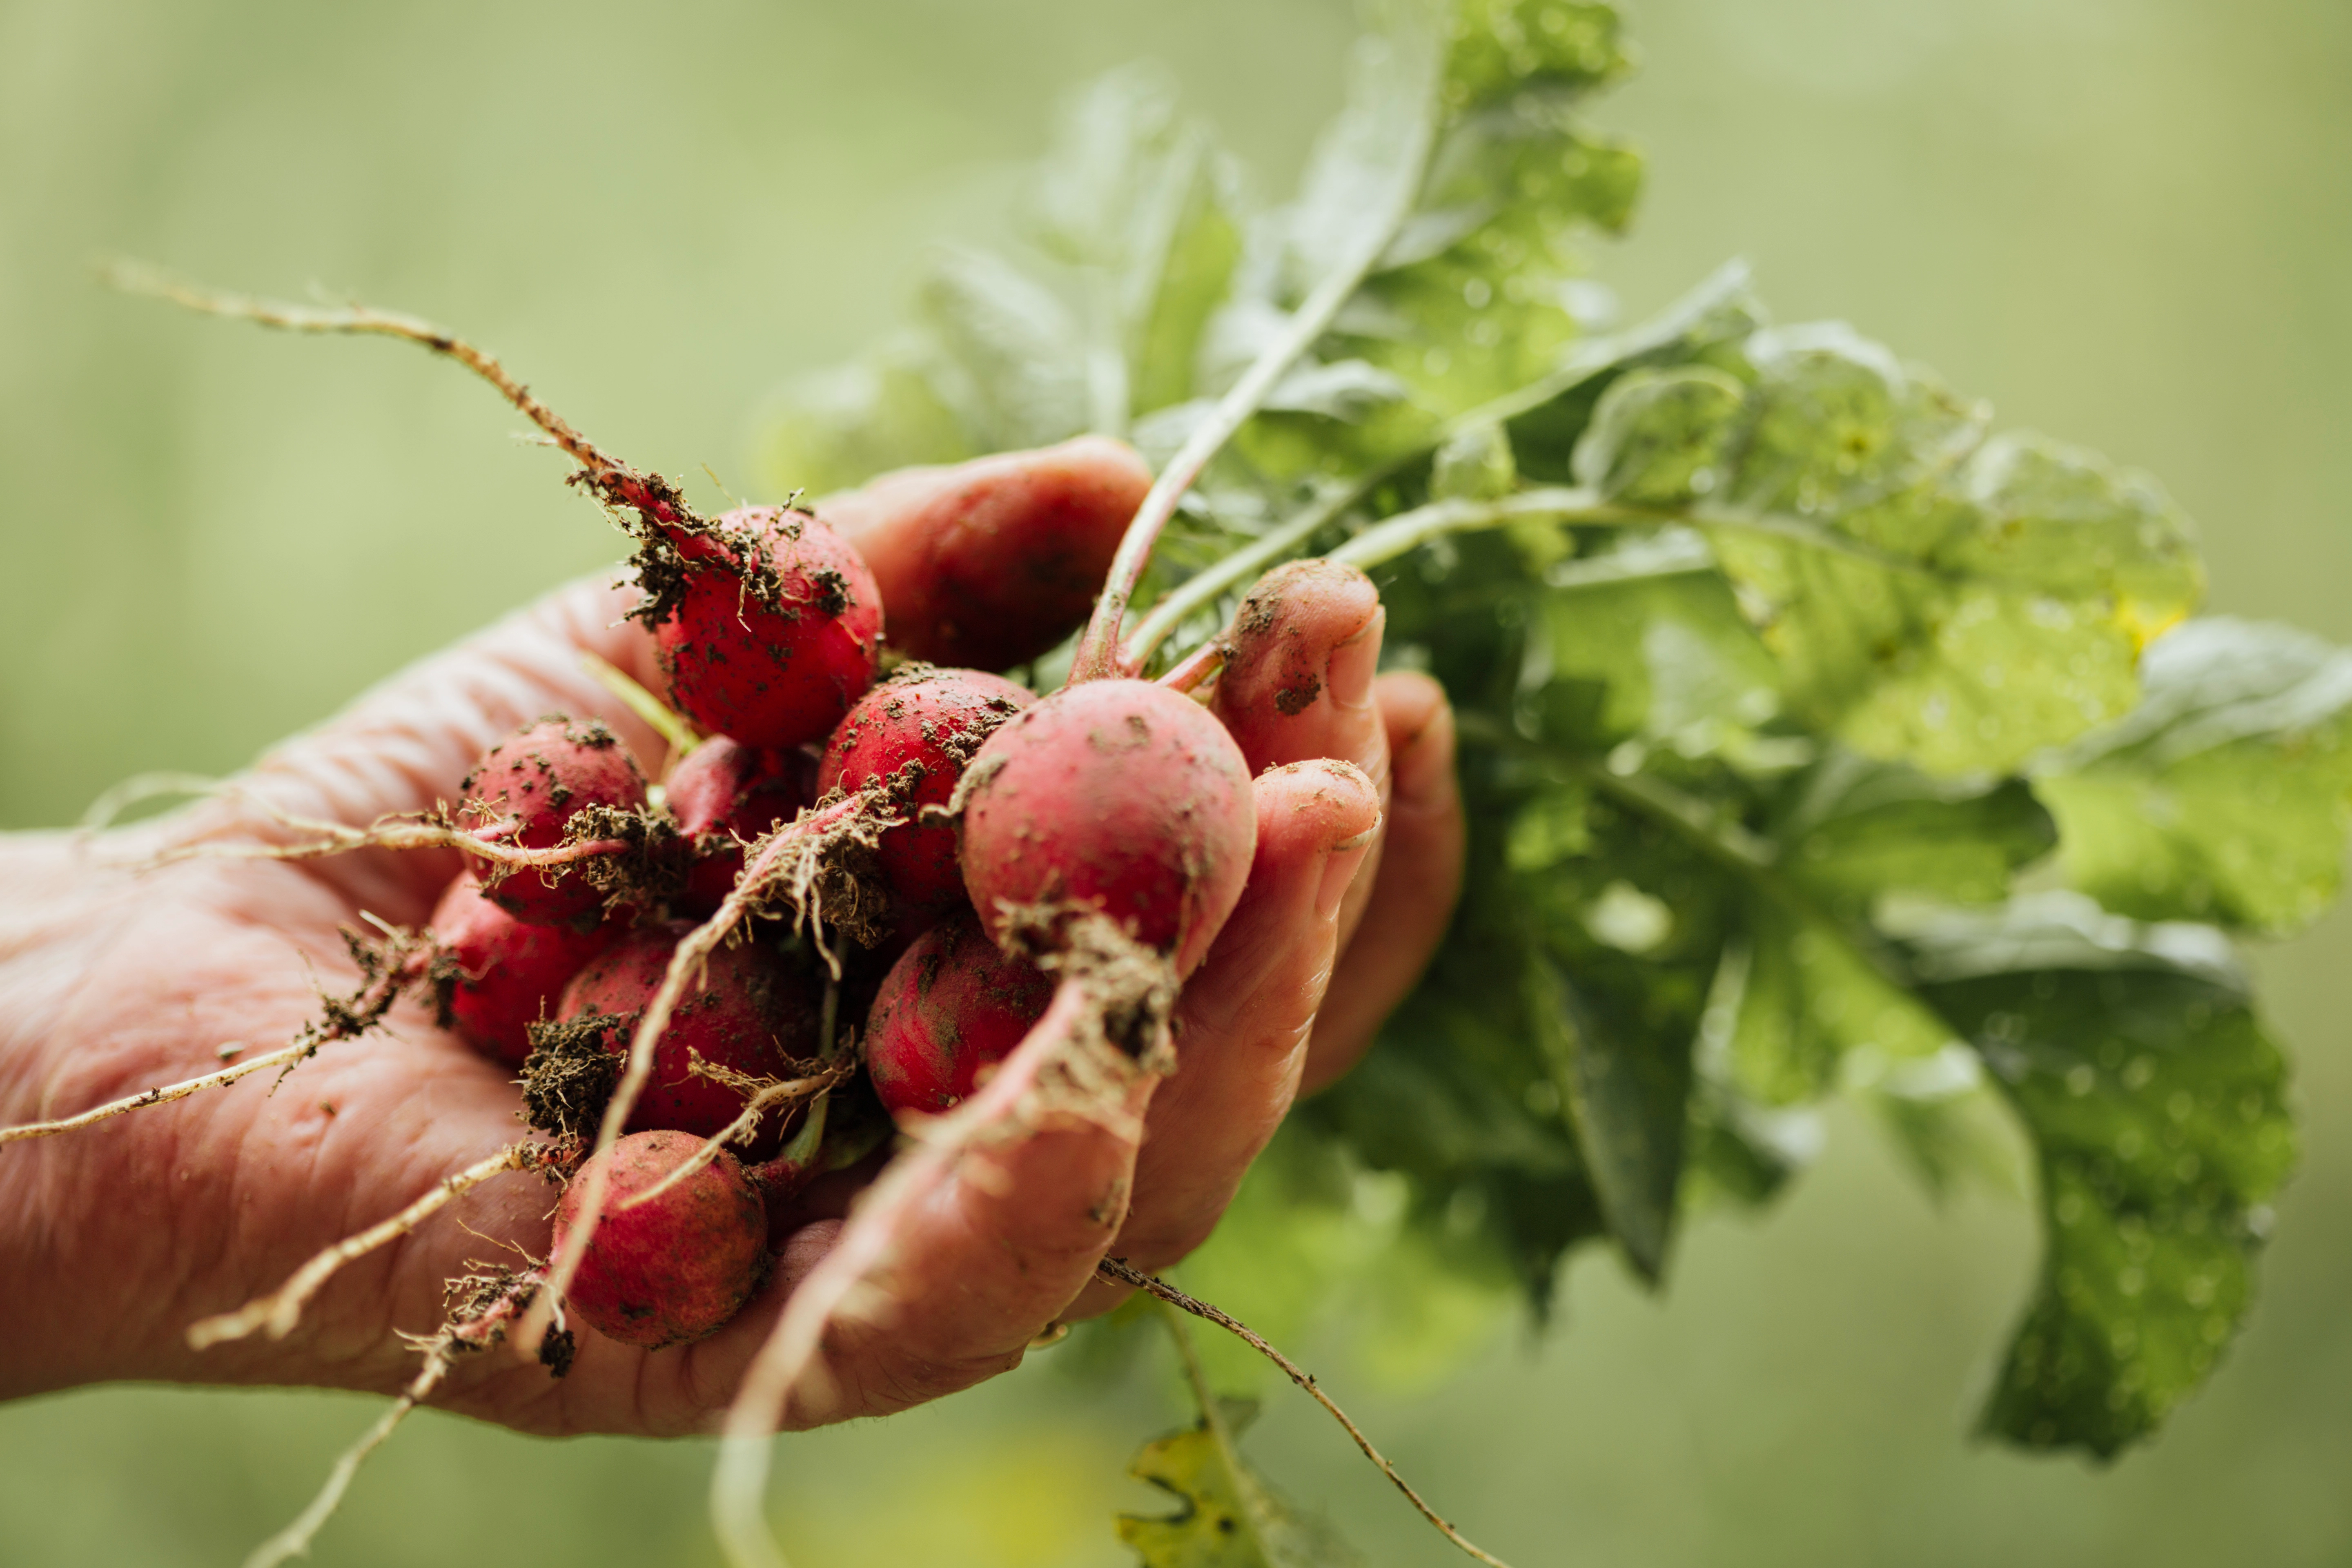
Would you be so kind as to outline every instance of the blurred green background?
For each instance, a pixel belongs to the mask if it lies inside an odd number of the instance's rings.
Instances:
[[[107,784],[142,768],[226,770],[383,674],[558,579],[612,561],[616,541],[485,390],[415,353],[376,343],[295,342],[107,295],[89,279],[90,254],[122,250],[236,286],[296,293],[313,282],[436,316],[490,345],[598,440],[673,473],[707,462],[740,488],[751,413],[781,377],[841,358],[892,321],[929,239],[984,237],[1064,91],[1100,68],[1156,56],[1276,190],[1337,96],[1344,0],[909,0],[328,5],[173,0],[0,0],[0,826],[67,823]],[[1596,113],[1647,146],[1654,183],[1636,237],[1597,259],[1635,314],[1742,252],[1784,319],[1841,314],[2026,423],[2158,470],[2203,525],[2218,610],[2285,619],[2352,641],[2352,12],[2299,0],[1631,0],[1645,71]],[[2247,1338],[2159,1441],[2106,1471],[1975,1447],[1965,1423],[2033,1263],[2027,1213],[1994,1193],[1931,1207],[1859,1118],[1835,1117],[1824,1163],[1765,1218],[1701,1220],[1684,1237],[1670,1293],[1649,1300],[1603,1255],[1572,1267],[1561,1323],[1541,1342],[1497,1319],[1445,1381],[1395,1376],[1328,1321],[1303,1348],[1410,1476],[1483,1542],[1517,1564],[2318,1564],[2352,1552],[2352,919],[2263,955],[2271,1013],[2295,1049],[2310,1131]],[[990,1388],[887,1422],[783,1440],[775,1506],[801,1568],[1124,1563],[1108,1513],[1156,1502],[1121,1472],[1135,1445],[1180,1418],[1163,1367],[1090,1382],[1054,1352]],[[230,1563],[294,1511],[373,1405],[348,1396],[112,1388],[0,1406],[0,1564]],[[432,1564],[455,1557],[699,1564],[716,1560],[699,1513],[709,1453],[698,1444],[543,1443],[427,1415],[381,1456],[320,1544],[327,1564]],[[1455,1562],[1304,1401],[1274,1391],[1252,1448],[1290,1493],[1329,1510],[1376,1564]]]

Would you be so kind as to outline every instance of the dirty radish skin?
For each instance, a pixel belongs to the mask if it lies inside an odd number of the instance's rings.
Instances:
[[[651,1076],[627,1122],[627,1131],[673,1130],[708,1139],[726,1128],[743,1110],[744,1097],[725,1084],[688,1071],[696,1054],[704,1063],[758,1077],[789,1078],[793,1060],[816,1055],[821,1026],[821,991],[814,981],[786,964],[761,942],[719,946],[709,958],[701,983],[689,989],[656,1043]],[[635,1019],[659,989],[677,942],[695,928],[683,921],[645,927],[630,933],[580,972],[564,990],[556,1017],[564,1024],[605,1017],[614,1022],[602,1036],[606,1050],[625,1058]],[[783,1139],[782,1118],[772,1118],[744,1152],[747,1158],[760,1160],[775,1154]]]
[[[803,748],[776,753],[745,746],[725,736],[712,736],[674,767],[666,783],[667,804],[694,857],[677,905],[682,910],[705,916],[716,910],[743,868],[743,847],[814,802],[815,761]]]
[[[1027,960],[1001,952],[969,910],[952,915],[918,939],[893,966],[867,1016],[866,1045],[868,1073],[878,1098],[892,1113],[943,1113],[973,1091],[982,1072],[1005,1059],[1042,1016],[1053,998],[1054,982]]]
[[[701,727],[763,750],[781,751],[826,736],[875,680],[884,609],[874,577],[856,551],[828,526],[805,513],[752,507],[717,519],[724,539],[677,531],[671,539],[684,560],[684,581],[672,609],[655,629],[661,664],[674,704]],[[744,563],[768,569],[746,576]]]
[[[463,1039],[484,1056],[509,1067],[520,1067],[530,1050],[527,1030],[585,964],[607,948],[625,927],[609,920],[583,931],[568,926],[532,925],[521,921],[485,896],[476,876],[468,870],[452,882],[429,920],[431,938],[454,962],[457,971],[446,1005],[449,1024]]]
[[[701,1140],[665,1129],[627,1135],[587,1163],[568,1185],[557,1209],[553,1245],[560,1251],[575,1223],[583,1174],[599,1160],[610,1163],[609,1198],[563,1305],[609,1338],[653,1350],[707,1337],[731,1319],[763,1280],[769,1263],[765,1204],[734,1155],[722,1151],[707,1165],[648,1203],[631,1207],[630,1197],[652,1188],[698,1152]]]
[[[591,805],[634,811],[646,805],[646,781],[618,738],[602,722],[551,715],[525,727],[490,750],[461,783],[463,800],[457,815],[457,826],[482,839],[527,848],[552,848],[563,841],[572,815]],[[603,898],[575,867],[519,869],[484,889],[489,900],[527,923],[591,928],[601,921]]]
[[[1195,968],[1241,895],[1255,844],[1255,817],[1249,770],[1234,741],[1208,711],[1181,694],[1136,679],[1099,679],[1071,686],[1036,703],[1003,725],[973,758],[965,789],[961,863],[971,902],[992,938],[1006,944],[1024,909],[1080,908],[1099,911],[1125,928],[1130,936],[1171,957],[1180,976]]]
[[[816,790],[854,792],[880,781],[904,823],[883,833],[877,854],[883,878],[909,920],[921,921],[960,903],[963,892],[956,831],[952,825],[922,823],[922,805],[947,806],[971,758],[995,729],[1036,700],[1028,690],[1001,677],[972,669],[944,669],[921,665],[907,667],[868,692],[835,732],[820,764]]]

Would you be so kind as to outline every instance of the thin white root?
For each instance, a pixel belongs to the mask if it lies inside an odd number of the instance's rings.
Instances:
[[[322,307],[278,301],[205,287],[153,265],[127,258],[110,258],[100,263],[100,277],[122,291],[165,300],[194,310],[296,332],[383,336],[411,342],[459,363],[487,381],[584,468],[619,469],[624,467],[600,451],[530,394],[493,356],[433,323],[415,317],[359,304]]]
[[[869,1281],[892,1260],[905,1217],[958,1173],[968,1153],[1018,1136],[1050,1109],[1086,1117],[1122,1136],[1139,1140],[1141,1128],[1127,1100],[1138,1083],[1172,1068],[1166,1020],[1175,994],[1173,971],[1112,929],[1085,930],[1086,943],[1050,961],[1062,976],[1048,1009],[982,1092],[919,1129],[914,1145],[892,1161],[856,1205],[835,1246],[791,1295],[774,1329],[749,1367],[726,1419],[709,1500],[713,1527],[730,1568],[787,1568],[766,1522],[765,1503],[772,1443],[796,1389],[825,1375],[817,1359],[826,1332],[840,1322],[878,1319],[889,1302]],[[1105,1015],[1121,1003],[1145,1009],[1136,1024],[1144,1047],[1131,1057],[1105,1037]]]
[[[761,1120],[770,1110],[781,1105],[788,1106],[819,1097],[851,1075],[846,1066],[811,1077],[771,1082],[753,1095],[739,1116],[718,1133],[705,1140],[695,1154],[651,1187],[623,1201],[613,1212],[623,1212],[649,1202],[711,1163],[723,1146],[730,1142],[748,1142],[755,1134]]]
[[[264,1328],[271,1339],[283,1339],[297,1326],[306,1304],[343,1266],[410,1232],[453,1200],[499,1173],[525,1168],[534,1154],[531,1145],[518,1142],[445,1179],[394,1216],[334,1244],[308,1261],[277,1290],[254,1300],[236,1311],[203,1319],[190,1327],[185,1337],[192,1349],[201,1351],[248,1336]]]
[[[315,1534],[334,1513],[362,1462],[383,1444],[410,1412],[431,1394],[449,1371],[453,1358],[447,1345],[436,1345],[428,1353],[425,1366],[384,1415],[352,1446],[339,1458],[323,1487],[308,1507],[283,1530],[261,1544],[247,1558],[243,1568],[274,1568],[294,1557],[308,1557]]]
[[[536,1273],[500,1268],[488,1275],[468,1275],[446,1281],[445,1294],[449,1314],[441,1329],[430,1336],[401,1335],[425,1354],[425,1364],[387,1412],[336,1462],[320,1491],[296,1520],[249,1554],[244,1568],[273,1568],[292,1557],[308,1556],[314,1536],[336,1510],[362,1462],[387,1439],[405,1416],[432,1394],[451,1370],[459,1353],[480,1352],[505,1337],[507,1326],[541,1289]]]
[[[173,845],[136,862],[140,869],[151,869],[186,860],[206,858],[293,860],[326,858],[367,848],[409,849],[450,848],[501,867],[521,869],[558,866],[624,851],[630,847],[623,840],[603,838],[532,849],[503,843],[436,821],[398,816],[381,818],[363,828],[292,815],[262,803],[273,820],[291,829],[313,836],[307,841],[287,844],[214,839],[193,840]]]
[[[169,797],[202,797],[218,794],[232,786],[228,780],[180,772],[156,772],[132,775],[104,791],[90,805],[75,829],[78,837],[87,837],[105,830],[127,809],[150,800]]]
[[[747,851],[745,868],[714,915],[682,939],[672,956],[660,986],[639,1016],[624,1067],[575,1184],[580,1198],[563,1246],[551,1261],[544,1289],[524,1316],[514,1338],[525,1355],[536,1355],[557,1303],[567,1293],[604,1211],[610,1190],[609,1164],[594,1158],[617,1142],[652,1074],[656,1047],[691,983],[698,981],[709,958],[741,921],[782,901],[799,917],[814,921],[820,873],[812,847],[821,847],[841,836],[876,835],[896,819],[873,817],[869,798],[860,793],[801,816],[762,838]]]
[[[1169,1307],[1192,1314],[1227,1331],[1270,1361],[1320,1405],[1346,1430],[1360,1450],[1435,1529],[1465,1553],[1491,1568],[1509,1568],[1507,1564],[1470,1542],[1424,1501],[1358,1426],[1320,1388],[1318,1381],[1246,1326],[1213,1305],[1195,1299],[1159,1279],[1131,1268],[1122,1260],[1105,1258],[1097,1265],[1097,1275],[1108,1280],[1140,1289]],[[1218,1417],[1189,1339],[1181,1332],[1181,1321],[1171,1320],[1180,1349],[1200,1397],[1205,1418],[1217,1425]]]
[[[268,1054],[244,1061],[216,1072],[166,1086],[153,1088],[67,1118],[0,1128],[0,1145],[71,1131],[114,1116],[188,1097],[205,1089],[225,1085],[271,1067],[294,1065],[317,1047],[314,1040],[303,1039]]]
[[[362,988],[345,999],[321,994],[323,1019],[306,1026],[292,1041],[278,1049],[191,1079],[142,1091],[69,1117],[0,1129],[0,1144],[70,1131],[126,1112],[167,1103],[274,1067],[287,1072],[328,1044],[359,1037],[381,1026],[389,1010],[409,986],[432,976],[438,957],[431,941],[367,915],[386,934],[383,942],[373,943],[347,927],[342,935],[362,975]],[[245,1050],[244,1042],[227,1042],[217,1050],[220,1059],[226,1061]]]

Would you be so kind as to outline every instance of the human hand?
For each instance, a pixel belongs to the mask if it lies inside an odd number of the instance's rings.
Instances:
[[[1258,779],[1259,840],[1247,892],[1180,1004],[1179,1068],[1150,1101],[1140,1143],[1102,1127],[1052,1128],[977,1156],[901,1239],[889,1329],[827,1342],[833,1401],[794,1409],[795,1424],[883,1413],[962,1387],[1011,1365],[1047,1322],[1108,1304],[1091,1270],[1107,1251],[1156,1268],[1198,1245],[1298,1089],[1345,1071],[1427,959],[1450,911],[1461,850],[1449,716],[1433,684],[1410,675],[1374,679],[1380,615],[1367,586],[1319,595],[1296,618],[1290,658],[1325,669],[1315,699],[1265,724],[1238,681],[1218,699],[1255,769],[1297,763]],[[268,1093],[268,1075],[54,1138],[0,1147],[0,1396],[116,1378],[320,1384],[389,1391],[408,1381],[412,1360],[392,1331],[429,1331],[442,1321],[441,1283],[509,1244],[544,1256],[554,1193],[533,1175],[502,1176],[335,1279],[291,1335],[190,1351],[185,1326],[271,1289],[321,1247],[379,1219],[519,1135],[508,1075],[404,1005],[386,1032],[324,1050]],[[136,874],[122,868],[161,840],[153,826],[86,844],[55,834],[0,840],[0,1125],[60,1115],[218,1068],[224,1043],[268,1050],[317,1015],[316,984],[348,965],[337,931],[362,915],[420,925],[458,864],[449,852],[369,850],[317,861],[195,860]],[[478,754],[518,724],[551,710],[604,719],[648,765],[661,742],[579,668],[591,651],[658,689],[649,637],[620,618],[631,591],[579,584],[393,679],[322,728],[285,743],[198,816],[206,832],[264,826],[261,806],[355,825],[449,800]],[[1107,556],[1148,479],[1123,447],[1086,440],[1047,451],[896,476],[820,508],[873,564],[898,645],[934,658],[979,657],[985,632],[903,619],[950,579],[998,584],[1008,617],[1086,589],[1085,571],[1010,575],[1024,540],[1062,540],[1071,561]],[[585,1333],[569,1377],[500,1353],[465,1362],[437,1402],[530,1431],[675,1433],[709,1428],[785,1299],[840,1234],[821,1203],[796,1216],[764,1292],[716,1337],[654,1353]]]

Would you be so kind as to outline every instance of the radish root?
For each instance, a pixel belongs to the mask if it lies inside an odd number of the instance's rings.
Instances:
[[[706,532],[710,527],[690,508],[677,487],[660,475],[642,473],[602,450],[540,400],[494,356],[426,320],[359,304],[307,306],[208,288],[147,263],[115,258],[100,266],[102,279],[125,292],[163,300],[194,310],[294,332],[389,337],[413,342],[460,364],[488,383],[580,466],[576,480],[609,506],[627,506],[651,520],[686,523]]]
[[[1052,1112],[1081,1116],[1124,1138],[1140,1139],[1140,1120],[1129,1107],[1136,1088],[1174,1066],[1168,1025],[1176,988],[1172,966],[1100,916],[1081,914],[1062,923],[1071,947],[1040,961],[1062,979],[1048,1011],[982,1091],[950,1112],[918,1128],[913,1147],[897,1157],[856,1203],[835,1247],[793,1293],[769,1338],[751,1364],[725,1422],[710,1500],[714,1527],[731,1568],[783,1568],[784,1560],[768,1531],[763,1511],[771,1445],[795,1391],[821,1392],[827,1376],[817,1356],[828,1330],[846,1321],[878,1322],[888,1310],[888,1298],[870,1281],[894,1260],[907,1218],[959,1173],[967,1154],[1018,1138]]]
[[[384,925],[385,938],[376,942],[348,927],[341,933],[363,977],[361,988],[347,997],[321,996],[323,1018],[309,1025],[287,1046],[211,1073],[144,1090],[68,1117],[0,1128],[0,1145],[77,1131],[118,1115],[177,1100],[276,1067],[283,1076],[328,1044],[362,1036],[378,1026],[403,992],[415,984],[439,985],[451,973],[446,958],[427,936]]]
[[[246,1337],[264,1328],[272,1340],[283,1339],[297,1326],[305,1305],[342,1267],[413,1231],[426,1219],[461,1195],[499,1174],[546,1163],[546,1150],[526,1142],[514,1144],[446,1178],[397,1214],[321,1251],[295,1272],[281,1287],[233,1312],[203,1319],[190,1327],[185,1337],[191,1348],[199,1351]]]
[[[881,832],[897,822],[869,793],[862,792],[803,812],[749,847],[744,869],[715,914],[678,942],[660,986],[642,1014],[633,1034],[624,1068],[604,1111],[594,1141],[583,1158],[592,1160],[618,1141],[652,1073],[656,1044],[706,961],[743,921],[754,915],[791,915],[796,925],[809,928],[837,979],[838,961],[822,941],[825,919],[865,938],[878,937],[887,905],[852,862],[869,858]],[[523,1350],[535,1352],[555,1306],[571,1286],[601,1219],[609,1192],[608,1167],[599,1163],[585,1168],[577,1216],[547,1272],[548,1290],[525,1317],[516,1337]]]
[[[1433,1526],[1465,1553],[1491,1568],[1509,1568],[1507,1564],[1470,1542],[1433,1510],[1378,1450],[1361,1430],[1321,1388],[1316,1379],[1240,1321],[1215,1307],[1191,1296],[1159,1279],[1134,1269],[1120,1259],[1105,1258],[1097,1265],[1097,1275],[1108,1280],[1142,1289],[1160,1301],[1226,1330],[1271,1362],[1328,1413],[1347,1432],[1361,1451]],[[1213,1409],[1202,1388],[1203,1411]]]
[[[437,1333],[414,1341],[425,1354],[425,1364],[392,1405],[336,1462],[320,1492],[295,1520],[249,1554],[243,1568],[274,1568],[294,1557],[309,1555],[314,1536],[333,1515],[361,1466],[414,1409],[425,1401],[446,1378],[460,1354],[483,1350],[505,1337],[506,1324],[537,1295],[541,1284],[537,1274],[501,1268],[494,1273],[450,1279],[445,1290],[450,1311],[449,1320]]]
[[[729,1125],[704,1141],[698,1152],[654,1185],[621,1203],[613,1212],[623,1212],[653,1200],[709,1164],[728,1142],[750,1143],[767,1112],[778,1107],[791,1108],[812,1100],[848,1079],[856,1071],[855,1062],[845,1062],[810,1076],[789,1080],[768,1080],[752,1090],[742,1112]],[[705,1064],[697,1056],[688,1070],[726,1081],[745,1078],[726,1068]]]

